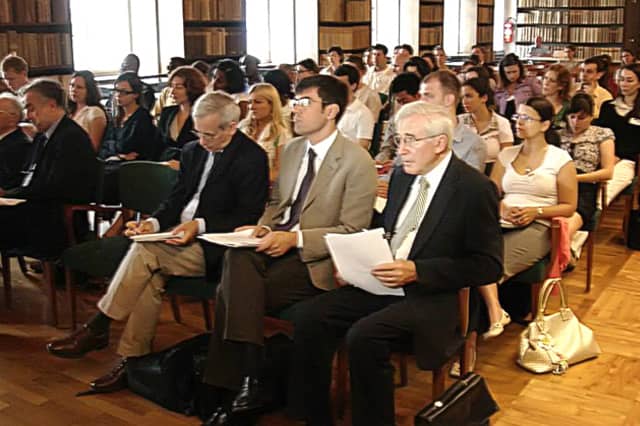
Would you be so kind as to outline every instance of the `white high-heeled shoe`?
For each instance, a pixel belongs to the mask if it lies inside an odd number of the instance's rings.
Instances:
[[[502,315],[499,321],[495,323],[490,326],[488,331],[483,334],[483,339],[487,339],[491,338],[496,337],[503,333],[504,329],[511,321],[511,317],[506,311],[502,310]]]

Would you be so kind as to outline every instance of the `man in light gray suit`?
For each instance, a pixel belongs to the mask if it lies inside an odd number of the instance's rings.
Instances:
[[[217,292],[215,325],[209,349],[205,382],[217,388],[231,391],[228,405],[217,410],[205,425],[229,424],[231,417],[261,409],[266,403],[258,375],[261,366],[263,339],[263,318],[265,314],[274,314],[295,303],[333,289],[335,285],[333,265],[323,237],[328,233],[353,233],[369,226],[376,192],[376,174],[373,160],[365,150],[347,139],[337,131],[336,125],[347,105],[347,87],[332,76],[314,76],[302,80],[296,88],[296,97],[293,101],[295,131],[302,136],[287,144],[282,152],[280,173],[267,208],[257,225],[238,229],[251,228],[262,241],[257,249],[237,248],[226,251],[221,282]]]

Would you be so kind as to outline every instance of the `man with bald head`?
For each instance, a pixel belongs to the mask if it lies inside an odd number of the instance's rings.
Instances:
[[[22,176],[21,172],[31,146],[28,139],[22,130],[17,126],[23,117],[23,107],[19,99],[15,96],[9,93],[4,93],[0,95],[0,189],[6,189],[15,187],[20,183]]]

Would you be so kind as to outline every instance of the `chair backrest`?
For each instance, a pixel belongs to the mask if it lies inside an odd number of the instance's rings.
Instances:
[[[165,164],[147,161],[132,161],[122,164],[118,172],[119,194],[122,205],[125,208],[134,210],[143,214],[152,214],[159,206],[169,195],[177,179],[177,172]]]

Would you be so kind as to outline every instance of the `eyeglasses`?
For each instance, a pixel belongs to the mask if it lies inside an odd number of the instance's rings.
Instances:
[[[422,144],[418,142],[420,142],[432,138],[442,135],[440,134],[432,135],[419,138],[411,134],[399,135],[401,134],[393,134],[393,140],[394,144],[398,147],[402,144],[408,147],[413,149],[417,148]]]
[[[215,140],[221,133],[221,132],[212,133],[208,132],[203,132],[193,129],[195,130],[191,130],[191,133],[195,136],[204,140],[211,141]]]
[[[300,98],[295,98],[290,101],[292,108],[299,107],[297,106],[305,108],[309,106],[313,102],[318,102],[322,104],[323,105],[327,105],[327,103],[323,101],[319,100],[312,99],[308,97],[304,97]]]
[[[541,121],[543,120],[533,117],[532,117],[526,114],[518,114],[516,113],[511,116],[511,121],[516,121],[521,120],[527,123],[529,123],[535,121]]]
[[[114,89],[114,93],[116,93],[122,95],[130,95],[135,93],[137,92],[131,91],[130,91],[122,89]]]

